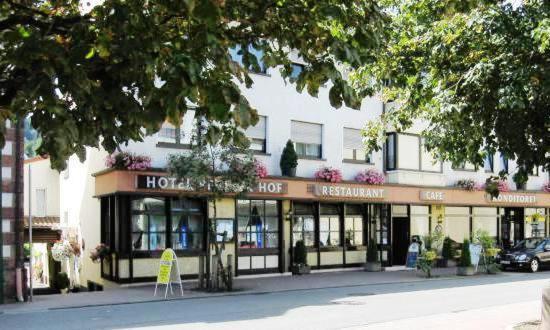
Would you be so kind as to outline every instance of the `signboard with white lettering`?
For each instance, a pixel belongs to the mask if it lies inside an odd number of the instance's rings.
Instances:
[[[167,190],[190,191],[194,191],[192,183],[190,179],[180,180],[174,177],[154,175],[137,175],[136,188],[141,189]],[[288,185],[286,182],[262,180],[258,183],[256,188],[252,190],[252,193],[263,194],[286,194],[288,190]]]
[[[491,196],[487,194],[487,199],[489,202],[496,203],[520,204],[537,204],[537,196],[532,194],[510,194],[500,193],[498,197],[491,198]]]
[[[427,201],[443,201],[445,196],[444,192],[442,191],[420,190],[420,200]]]
[[[315,196],[324,197],[352,198],[365,199],[383,199],[385,194],[385,190],[381,188],[370,188],[354,186],[347,186],[324,184],[318,184],[314,186],[313,192]]]

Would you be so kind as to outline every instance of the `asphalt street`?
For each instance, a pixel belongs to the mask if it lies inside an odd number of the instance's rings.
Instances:
[[[0,329],[153,329],[158,330],[179,329],[403,329],[504,329],[508,325],[539,317],[541,289],[550,284],[550,271],[536,274],[516,273],[502,275],[466,278],[438,279],[412,283],[372,285],[290,291],[284,292],[229,296],[93,307],[0,314]]]

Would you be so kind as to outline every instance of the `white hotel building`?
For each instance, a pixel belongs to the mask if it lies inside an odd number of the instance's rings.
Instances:
[[[489,200],[483,191],[466,191],[455,186],[456,180],[470,178],[482,184],[487,177],[505,169],[512,175],[516,169],[515,162],[503,160],[497,153],[483,168],[466,167],[457,169],[446,163],[433,162],[431,155],[423,150],[418,127],[403,133],[390,133],[382,151],[364,152],[360,132],[366,121],[378,118],[384,112],[384,104],[376,98],[365,99],[360,110],[330,107],[327,88],[321,88],[318,98],[297,93],[293,84],[284,82],[276,68],[252,75],[255,85],[243,92],[262,117],[256,127],[247,130],[258,159],[267,166],[269,177],[261,180],[273,189],[251,193],[247,199],[224,198],[216,220],[219,228],[230,232],[226,253],[233,255],[236,275],[288,272],[292,257],[290,246],[300,238],[307,244],[309,265],[314,269],[354,267],[365,262],[368,239],[376,240],[383,266],[404,265],[407,247],[413,235],[425,236],[434,230],[440,230],[459,244],[479,228],[486,229],[504,246],[535,233],[548,235],[548,220],[535,229],[528,221],[529,215],[539,213],[549,218],[550,195],[541,190],[549,175],[540,168],[530,175],[526,191],[516,191],[514,183],[510,180],[511,192],[501,194],[500,200]],[[106,287],[126,283],[153,281],[156,275],[159,257],[163,249],[171,246],[176,251],[184,278],[195,277],[198,271],[198,257],[205,254],[206,220],[210,210],[203,197],[168,187],[152,189],[143,184],[144,180],[166,176],[167,155],[187,151],[193,124],[193,111],[186,113],[181,128],[166,124],[159,133],[121,148],[126,151],[151,157],[153,170],[144,172],[114,171],[105,167],[106,152],[89,149],[84,164],[73,155],[66,171],[59,176],[61,226],[80,233],[85,243],[81,279],[82,286],[93,283]],[[278,162],[288,139],[294,142],[299,155],[296,178],[282,177]],[[358,172],[372,167],[385,174],[386,184],[370,186],[353,181]],[[314,172],[325,165],[342,170],[344,181],[333,184],[314,180]],[[89,251],[101,242],[109,245],[114,253],[111,261],[96,265],[88,259]]]

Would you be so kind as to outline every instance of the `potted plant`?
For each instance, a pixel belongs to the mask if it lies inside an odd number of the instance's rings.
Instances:
[[[385,175],[379,172],[375,169],[367,169],[369,170],[364,170],[359,172],[355,177],[355,181],[373,185],[380,185],[384,184],[385,180]]]
[[[310,267],[307,263],[307,253],[305,245],[303,241],[299,239],[296,243],[294,250],[294,260],[292,268],[292,274],[296,275],[310,274]]]
[[[288,140],[286,145],[283,150],[280,161],[280,166],[283,177],[284,176],[294,177],[296,174],[296,168],[298,164],[298,158],[294,148],[294,146],[291,140]]]
[[[526,188],[526,184],[528,180],[528,174],[524,167],[519,167],[517,171],[513,176],[512,178],[516,185],[516,190],[525,190]]]
[[[498,197],[501,192],[506,192],[510,190],[508,184],[502,177],[494,176],[490,176],[490,177],[486,179],[485,187],[484,188],[487,193],[493,198],[494,198]]]
[[[474,275],[474,269],[471,263],[470,249],[469,247],[470,245],[469,240],[465,239],[463,242],[461,251],[461,255],[459,261],[457,269],[457,275],[462,276],[469,276]]]
[[[370,239],[368,244],[367,251],[367,261],[365,265],[365,271],[373,272],[377,272],[382,270],[381,264],[379,260],[379,255],[376,243],[374,239]]]
[[[425,273],[428,278],[431,278],[431,271],[433,267],[434,262],[437,258],[437,252],[434,250],[425,250],[418,259],[418,267],[421,271]]]
[[[454,256],[454,250],[452,244],[452,240],[448,236],[444,239],[443,243],[442,252],[442,258],[440,262],[439,266],[444,268],[449,266],[449,260],[452,260]]]
[[[69,287],[70,283],[68,276],[65,272],[61,272],[57,274],[55,284],[58,290],[63,294],[67,294],[68,292]]]

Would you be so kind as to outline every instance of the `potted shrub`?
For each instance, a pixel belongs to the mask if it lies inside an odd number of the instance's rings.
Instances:
[[[493,198],[495,198],[499,196],[500,192],[506,192],[510,190],[508,184],[503,178],[496,176],[490,176],[490,177],[486,179],[485,187],[484,188],[487,193]]]
[[[310,267],[307,263],[307,253],[305,245],[303,241],[299,239],[296,243],[294,250],[294,260],[292,268],[292,274],[296,275],[310,274]]]
[[[452,244],[452,240],[447,236],[444,240],[443,242],[442,253],[442,258],[439,262],[439,266],[442,267],[448,267],[449,260],[452,260],[454,256],[454,252]]]
[[[421,271],[425,273],[428,278],[431,278],[431,271],[433,267],[434,263],[434,262],[437,258],[437,252],[434,250],[425,250],[418,259],[418,267]]]
[[[288,140],[286,145],[283,150],[280,161],[280,166],[283,177],[284,176],[294,177],[296,174],[296,168],[298,164],[297,155],[295,151],[294,146],[291,140]]]
[[[512,178],[514,182],[516,185],[516,190],[525,190],[526,188],[526,184],[528,180],[528,174],[526,170],[522,167],[519,167],[517,171],[513,176]]]
[[[373,272],[377,272],[382,270],[381,264],[379,260],[379,255],[376,243],[374,239],[370,239],[368,244],[367,251],[367,261],[365,265],[365,271]]]
[[[61,293],[66,294],[68,293],[68,291],[70,283],[68,276],[65,272],[61,272],[57,274],[55,284],[57,288]]]
[[[474,269],[471,263],[471,259],[469,247],[470,245],[469,240],[465,239],[462,245],[461,254],[458,265],[457,270],[457,275],[462,276],[469,276],[474,275]]]

